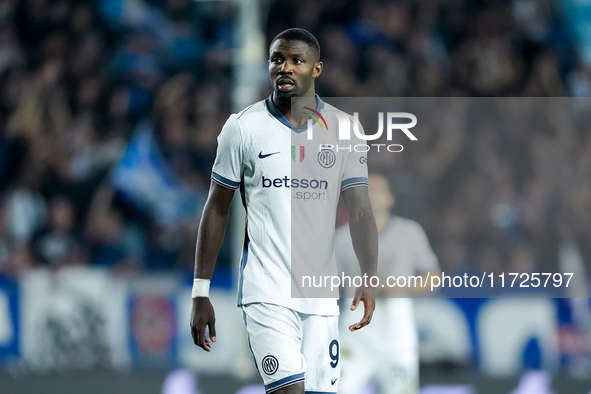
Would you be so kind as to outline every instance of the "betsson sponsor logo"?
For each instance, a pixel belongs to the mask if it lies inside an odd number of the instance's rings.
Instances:
[[[271,179],[263,176],[262,179],[262,188],[271,188],[314,189],[314,191],[293,191],[292,196],[293,199],[305,201],[310,200],[320,200],[324,201],[327,199],[327,195],[326,191],[315,191],[316,190],[324,190],[328,189],[328,181],[324,180],[310,179],[300,179],[287,177]]]
[[[323,180],[311,179],[312,180],[304,179],[295,179],[297,178],[290,179],[289,177],[270,179],[272,178],[265,178],[263,175],[262,180],[262,184],[263,188],[269,188],[273,187],[278,188],[284,187],[289,188],[295,188],[328,189],[328,181]]]

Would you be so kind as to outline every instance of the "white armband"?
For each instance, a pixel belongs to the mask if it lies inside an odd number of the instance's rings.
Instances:
[[[205,279],[195,278],[193,282],[192,293],[192,298],[196,298],[201,297],[209,298],[210,279]]]

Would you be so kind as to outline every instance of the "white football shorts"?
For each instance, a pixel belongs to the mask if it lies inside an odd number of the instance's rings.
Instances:
[[[258,370],[264,382],[266,393],[272,393],[282,388],[304,380],[306,393],[337,393],[340,375],[338,322],[339,316],[331,316],[304,314],[278,305],[263,303],[251,303],[242,307],[249,343]]]

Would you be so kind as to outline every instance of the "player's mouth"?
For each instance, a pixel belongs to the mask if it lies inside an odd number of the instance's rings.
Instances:
[[[295,86],[295,82],[292,80],[288,78],[280,78],[277,83],[278,89],[282,92],[289,92],[293,90]]]

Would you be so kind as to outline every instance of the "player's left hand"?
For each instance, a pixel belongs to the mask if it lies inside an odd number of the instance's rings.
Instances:
[[[193,298],[193,306],[190,325],[191,327],[191,333],[195,344],[207,352],[211,352],[211,343],[216,342],[215,323],[215,311],[208,297],[199,297],[197,298]],[[209,339],[206,334],[206,329],[209,329]]]
[[[349,326],[349,330],[353,332],[362,328],[370,323],[375,309],[375,294],[368,289],[364,288],[358,288],[356,291],[355,297],[350,308],[352,311],[357,309],[361,301],[364,305],[364,314],[362,318],[359,322]]]

